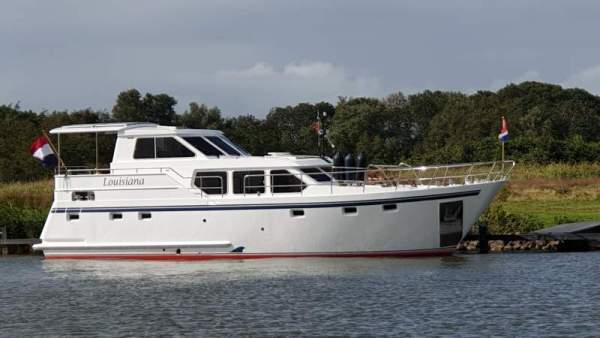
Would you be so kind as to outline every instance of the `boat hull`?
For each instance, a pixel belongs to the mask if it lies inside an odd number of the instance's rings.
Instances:
[[[155,254],[134,253],[106,254],[88,254],[84,253],[74,254],[55,254],[46,256],[47,259],[82,259],[105,260],[149,260],[153,261],[162,260],[191,261],[214,260],[229,260],[291,258],[354,258],[417,257],[425,257],[448,256],[454,254],[455,246],[446,248],[417,250],[386,251],[374,252],[326,252],[318,253],[314,252],[310,253],[257,253],[191,253],[175,254],[171,253]]]
[[[384,193],[342,196],[335,199],[329,196],[307,198],[302,196],[272,199],[245,198],[243,203],[230,200],[211,203],[181,205],[164,201],[143,201],[146,203],[108,203],[102,206],[77,208],[77,220],[67,220],[74,209],[58,204],[54,204],[42,234],[42,244],[36,245],[35,249],[42,250],[48,259],[120,259],[167,260],[247,259],[307,257],[406,257],[450,255],[454,247],[489,204],[504,182],[496,182],[410,191],[393,191]],[[452,243],[446,241],[440,213],[444,213],[443,204],[461,203],[460,225],[454,231]],[[141,219],[143,213],[150,214],[149,218]],[[110,219],[116,214],[120,214],[120,219]]]

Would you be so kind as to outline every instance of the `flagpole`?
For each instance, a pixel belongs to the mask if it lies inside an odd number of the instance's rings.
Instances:
[[[501,156],[502,162],[502,172],[504,171],[504,167],[505,151],[505,142],[501,142],[502,154],[502,158]]]
[[[57,156],[59,161],[59,173],[60,171],[60,165],[62,165],[64,167],[66,167],[60,155],[60,152],[58,152],[51,139],[43,129],[42,128],[42,133],[47,140],[49,145]]]
[[[501,168],[502,172],[504,172],[504,168],[505,152],[505,141],[503,140],[501,140]],[[504,130],[505,122],[505,118],[506,117],[502,116],[502,121],[501,132],[505,131]]]

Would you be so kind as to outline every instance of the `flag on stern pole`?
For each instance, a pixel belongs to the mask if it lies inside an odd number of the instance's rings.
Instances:
[[[509,134],[506,120],[503,116],[502,118],[500,134],[498,136],[498,140],[499,138],[500,142],[507,142],[509,139]]]
[[[315,121],[317,122],[313,122],[310,127],[313,130],[319,133],[321,132],[321,125],[319,121]]]
[[[33,142],[30,147],[30,151],[33,157],[40,161],[45,168],[55,168],[58,162],[56,155],[45,136],[38,136]]]

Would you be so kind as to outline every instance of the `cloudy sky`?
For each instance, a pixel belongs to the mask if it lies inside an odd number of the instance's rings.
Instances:
[[[497,89],[511,82],[534,80],[558,83],[568,87],[580,87],[600,95],[600,1],[475,1],[324,1],[194,1],[174,0],[156,1],[0,0],[0,104],[19,102],[24,109],[53,110],[90,108],[110,110],[118,92],[134,87],[143,92],[168,93],[178,99],[177,111],[184,111],[191,100],[219,106],[227,116],[249,113],[262,117],[274,106],[326,100],[335,103],[338,96],[384,96],[394,91],[412,93],[427,89],[457,90],[471,92],[480,89]]]

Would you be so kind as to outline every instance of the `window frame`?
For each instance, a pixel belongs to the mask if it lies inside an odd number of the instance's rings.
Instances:
[[[266,173],[264,169],[262,170],[257,169],[255,170],[244,170],[232,171],[233,194],[250,194],[265,193],[267,188],[266,179]],[[246,179],[246,175],[252,175],[251,179],[252,178],[259,178],[262,173],[262,187],[254,187],[246,188],[245,185]],[[241,178],[241,185],[237,186],[239,179],[239,174],[244,174]]]
[[[218,158],[222,156],[228,156],[226,152],[211,142],[203,136],[197,135],[190,135],[188,136],[182,136],[182,140],[188,144],[195,150],[201,154],[206,157],[214,157]],[[217,151],[221,153],[217,155],[206,154],[203,150],[197,148],[191,141],[187,140],[192,138],[199,138]]]
[[[302,193],[306,187],[309,185],[301,179],[302,175],[298,173],[294,173],[287,169],[269,169],[269,186],[271,194],[292,193]],[[292,177],[300,182],[300,183],[296,185],[284,186],[276,187],[273,180],[277,177]],[[274,188],[287,189],[295,189],[299,188],[299,191],[275,191]],[[277,173],[273,173],[280,171],[285,171],[289,174]]]
[[[328,183],[332,182],[333,178],[326,172],[320,167],[317,166],[313,167],[301,167],[297,169],[302,173],[303,176],[307,176],[311,178],[313,180],[318,183]],[[310,170],[313,172],[305,172],[305,170]],[[327,179],[323,180],[322,178],[324,177]],[[315,178],[317,177],[321,177],[321,178]]]
[[[235,143],[223,134],[222,134],[218,136],[220,137],[220,138],[235,149],[244,156],[251,156],[251,154],[245,149],[242,146]]]
[[[168,135],[164,136],[152,136],[148,137],[144,136],[138,137],[135,138],[133,153],[133,160],[147,160],[184,159],[188,159],[197,157],[199,151],[194,147],[188,144],[183,138],[176,135]],[[170,138],[172,139],[187,150],[191,152],[192,156],[166,157],[158,157],[157,142],[157,138],[161,138],[166,139]],[[137,146],[139,141],[145,139],[153,139],[153,157],[136,157]]]
[[[155,137],[136,137],[135,140],[134,144],[133,155],[132,155],[134,160],[143,160],[156,159],[156,142]],[[152,153],[152,157],[137,157],[136,155],[138,151],[138,144],[143,140],[152,140],[152,148],[153,152]]]
[[[223,196],[228,194],[229,190],[229,171],[221,169],[209,170],[198,169],[193,172],[192,181],[192,186],[202,192],[202,194],[211,195],[219,195]],[[215,176],[221,177],[221,184],[222,190],[218,187],[206,187],[202,188],[196,184],[197,177],[199,173],[203,173],[202,177],[207,177],[204,179],[215,178],[210,176]],[[204,189],[220,190],[214,193],[212,192],[206,192]],[[216,175],[205,175],[211,173]]]
[[[182,142],[177,138],[174,136],[166,136],[162,137],[154,137],[155,154],[155,158],[158,159],[167,159],[188,158],[192,158],[197,156],[195,152],[191,149],[189,149],[187,145]],[[164,141],[165,143],[168,138],[172,140],[181,147],[187,151],[192,155],[188,156],[173,156],[159,157],[158,143],[158,139],[165,139]]]
[[[224,152],[225,156],[236,156],[236,157],[243,156],[241,152],[237,149],[224,140],[220,135],[207,135],[202,137],[204,138],[207,142],[209,142],[218,149]],[[221,146],[220,146],[212,140],[209,138],[217,138],[227,146],[231,148],[233,151],[237,152],[237,155],[236,154],[232,154]]]

